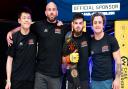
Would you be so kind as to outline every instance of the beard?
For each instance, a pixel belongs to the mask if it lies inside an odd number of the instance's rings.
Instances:
[[[47,17],[47,20],[52,23],[56,21],[56,18],[53,18]]]
[[[77,35],[75,36],[80,36],[82,33],[82,31],[78,31],[80,32],[73,30],[73,34]]]

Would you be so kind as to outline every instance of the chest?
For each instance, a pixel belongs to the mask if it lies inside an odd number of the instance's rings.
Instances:
[[[111,45],[107,39],[103,39],[105,40],[96,41],[92,40],[91,43],[91,53],[92,55],[97,54],[102,54],[106,53],[111,52]]]
[[[62,39],[64,37],[64,33],[63,33],[62,29],[55,27],[57,26],[54,26],[50,25],[52,26],[46,25],[42,25],[42,27],[41,25],[39,29],[37,29],[38,31],[38,35],[41,41],[42,39],[45,40],[45,39],[47,40],[51,39],[49,40],[54,39],[56,40],[57,39]]]
[[[80,54],[82,54],[85,53],[83,54],[88,53],[88,49],[89,45],[88,44],[88,40],[84,37],[81,38],[76,40],[75,40],[78,46],[78,50]]]
[[[18,50],[24,50],[29,48],[30,49],[34,47],[36,47],[36,39],[33,37],[29,36],[27,37],[18,37],[16,41],[15,42],[15,48]]]

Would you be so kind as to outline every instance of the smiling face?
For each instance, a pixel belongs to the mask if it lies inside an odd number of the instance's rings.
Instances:
[[[92,22],[93,28],[92,26],[94,33],[99,34],[97,33],[102,33],[103,31],[104,25],[103,18],[100,16],[95,16]]]
[[[24,12],[23,11],[18,19],[19,24],[21,24],[21,27],[25,29],[29,29],[32,22],[31,15],[28,13]]]
[[[54,22],[55,21],[57,16],[58,16],[58,12],[57,7],[55,4],[56,3],[51,2],[49,3],[48,3],[46,7],[45,14],[47,17],[47,18],[50,22]]]

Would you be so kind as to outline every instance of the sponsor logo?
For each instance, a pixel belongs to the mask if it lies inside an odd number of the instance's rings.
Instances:
[[[28,42],[29,45],[35,44],[34,43],[33,39],[29,39]]]
[[[83,47],[87,46],[87,41],[82,41],[81,43],[81,47]]]
[[[126,83],[127,78],[128,80],[128,73],[127,75],[128,71],[128,57],[124,56],[121,57],[122,63],[121,76],[121,87],[122,89],[125,88],[126,84],[125,86]]]
[[[108,45],[106,45],[102,47],[102,52],[106,52],[110,50],[109,49]]]
[[[56,35],[57,34],[61,34],[61,29],[57,28],[55,30]]]

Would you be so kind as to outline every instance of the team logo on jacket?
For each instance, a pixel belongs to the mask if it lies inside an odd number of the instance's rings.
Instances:
[[[30,45],[34,44],[34,40],[33,39],[29,39],[28,42],[29,46]]]
[[[81,47],[83,47],[87,46],[87,41],[82,41],[81,43]]]
[[[23,42],[21,42],[20,41],[19,46],[23,46]]]
[[[55,30],[56,35],[57,34],[61,34],[61,29],[57,28]]]
[[[48,29],[44,29],[44,32],[48,32]]]
[[[106,45],[102,47],[102,52],[106,52],[110,50],[109,49],[108,45]]]

